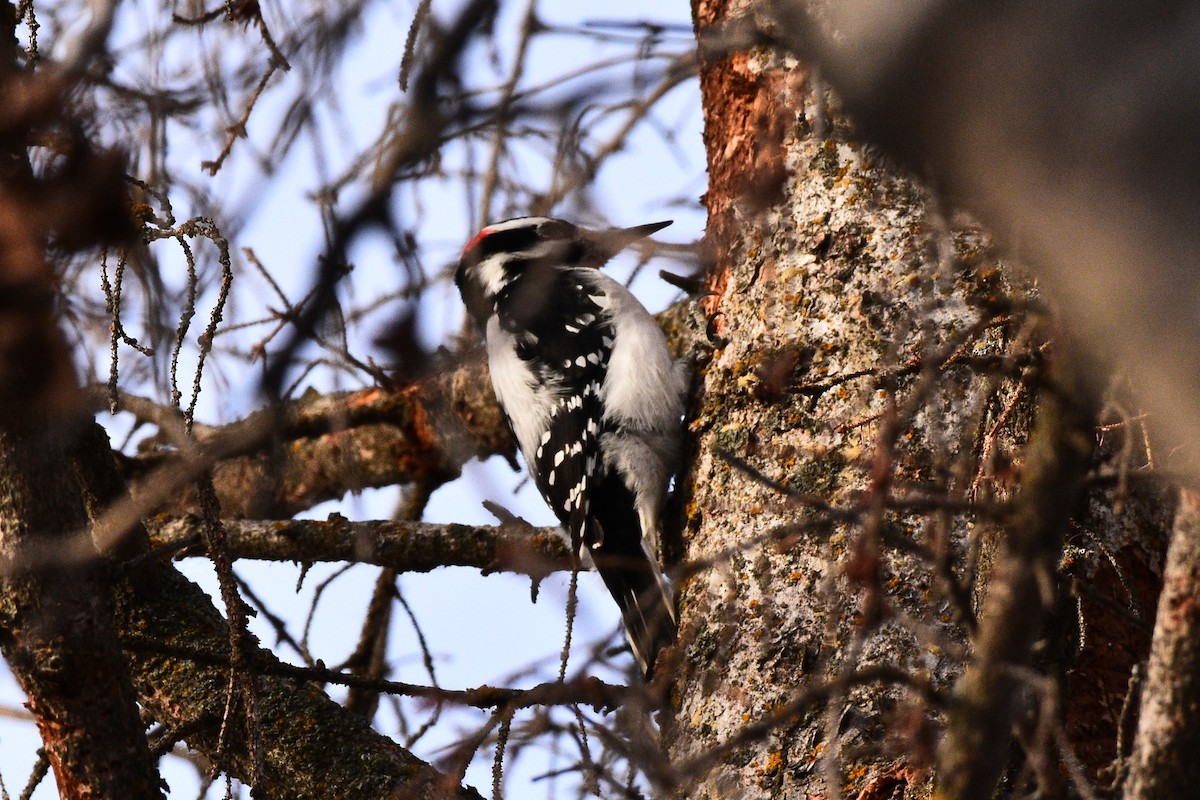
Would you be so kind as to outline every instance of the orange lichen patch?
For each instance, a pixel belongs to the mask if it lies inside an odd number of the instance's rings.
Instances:
[[[851,767],[846,774],[846,782],[843,787],[843,792],[853,792],[857,787],[859,782],[868,775],[869,770],[866,765],[858,764]]]
[[[765,785],[784,767],[784,759],[781,751],[772,751],[768,756],[764,765],[760,766],[755,762],[751,765],[758,767],[755,771],[756,778],[760,786]]]
[[[134,221],[139,226],[143,224],[154,217],[154,211],[149,205],[143,202],[138,202],[134,201],[131,205],[130,211]]]

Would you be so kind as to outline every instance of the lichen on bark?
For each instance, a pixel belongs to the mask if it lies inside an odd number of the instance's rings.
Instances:
[[[1078,355],[1034,282],[1000,256],[987,233],[861,139],[831,90],[810,67],[770,48],[772,26],[755,3],[696,2],[693,6],[703,53],[713,54],[701,69],[709,174],[707,243],[713,258],[700,308],[711,346],[689,417],[691,457],[681,482],[682,536],[667,549],[679,553],[681,640],[673,653],[675,681],[664,732],[679,781],[688,797],[928,797],[936,785],[950,797],[1059,790],[1068,779],[1080,787],[1109,779],[1129,719],[1128,677],[1149,646],[1145,610],[1153,603],[1165,532],[1174,513],[1168,490],[1153,479],[1151,446],[1111,369]],[[1009,683],[988,735],[970,739],[987,714],[958,707],[996,681]],[[760,44],[748,51],[727,45],[748,30]],[[973,771],[969,781],[947,781],[938,769]],[[968,763],[950,757],[961,743],[970,743]],[[1043,416],[1045,433],[1030,439]]]
[[[693,797],[857,794],[872,786],[909,784],[910,796],[919,796],[917,761],[898,758],[934,724],[923,699],[926,692],[948,689],[960,673],[970,607],[953,585],[974,530],[969,516],[946,509],[1003,492],[1006,476],[975,456],[984,432],[1012,448],[1028,419],[1012,412],[1022,391],[1020,362],[1031,340],[1022,317],[1010,313],[1011,280],[991,255],[988,238],[967,220],[946,214],[918,182],[857,139],[835,98],[805,66],[766,49],[709,63],[702,74],[710,171],[708,239],[717,255],[705,304],[714,346],[690,422],[695,456],[683,487],[688,496],[682,546],[688,561],[715,565],[691,571],[680,587],[681,643],[675,655],[679,675],[667,737],[674,761],[695,770],[683,776]],[[783,708],[792,716],[760,733],[745,733]],[[716,12],[700,4],[697,17],[702,30]],[[860,683],[855,675],[878,669],[879,680]],[[943,511],[917,501],[943,497]],[[724,754],[717,764],[704,762],[713,748]]]

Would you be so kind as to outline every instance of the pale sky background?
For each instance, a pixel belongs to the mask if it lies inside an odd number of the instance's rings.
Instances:
[[[442,686],[529,685],[554,676],[564,631],[565,575],[545,580],[537,604],[530,604],[529,580],[507,575],[481,576],[474,570],[444,569],[428,575],[402,575],[399,586],[424,629]],[[235,240],[235,312],[262,302],[261,291],[239,251],[251,246],[294,301],[307,289],[323,241],[319,216],[306,195],[321,182],[312,165],[312,149],[302,142],[270,183],[260,174],[250,153],[271,140],[278,96],[268,93],[250,121],[248,142],[239,142],[216,182],[220,195],[253,212]],[[703,235],[704,215],[698,201],[705,188],[698,85],[692,80],[675,89],[598,176],[593,194],[608,223],[625,226],[663,219],[675,219],[656,239],[689,244]],[[411,2],[380,6],[353,45],[353,54],[337,80],[347,123],[330,138],[345,145],[325,152],[329,174],[336,174],[381,130],[394,89],[400,53],[413,13]],[[468,465],[461,479],[436,492],[427,510],[427,521],[494,523],[480,501],[492,498],[536,524],[553,524],[553,517],[528,484],[514,494],[524,477],[496,460]],[[425,181],[417,196],[401,191],[404,219],[419,218],[422,260],[430,270],[451,264],[471,234],[461,183]],[[332,665],[351,651],[378,570],[360,565],[335,582],[315,618],[310,637],[316,654]],[[655,3],[611,0],[603,3],[541,3],[540,16],[547,22],[580,24],[589,20],[651,21],[670,26],[666,48],[676,53],[689,47],[690,13],[687,2]],[[314,566],[297,593],[298,565],[239,562],[235,568],[274,612],[292,621],[291,630],[298,636],[314,590],[338,565]],[[607,47],[572,36],[538,37],[531,48],[524,84],[535,85],[611,54],[628,54],[629,44]],[[0,714],[0,775],[13,798],[21,793],[40,743],[32,723]],[[254,407],[255,382],[236,372],[207,373],[197,419],[229,421]],[[388,291],[399,279],[392,245],[375,236],[361,240],[352,251],[357,301]],[[618,627],[618,612],[595,575],[583,575],[575,641],[582,648]],[[422,308],[421,335],[434,347],[460,328],[463,311],[457,293],[449,282],[429,293]],[[391,647],[394,680],[426,682],[414,633],[405,615],[396,609]],[[398,490],[379,490],[321,505],[307,515],[321,519],[334,511],[356,520],[391,516]],[[569,753],[558,763],[530,755],[510,766],[509,797],[557,796],[550,781],[525,784],[533,775],[571,762]],[[660,267],[682,273],[686,266],[659,259],[642,270],[632,289],[655,312],[678,298],[678,292],[657,278]],[[436,761],[438,748],[486,717],[462,711],[413,748],[420,757]],[[195,768],[169,756],[160,765],[175,798],[196,796]],[[525,3],[505,2],[494,46],[506,66]],[[113,41],[136,41],[154,6],[147,1],[126,5]],[[386,306],[356,331],[351,351],[386,359],[370,343],[388,320]],[[471,85],[497,85],[502,78],[477,46],[465,65]],[[198,171],[200,161],[213,156],[211,144],[201,142],[192,153],[178,147],[173,161],[179,171]],[[6,667],[0,668],[0,709],[20,709],[23,698]],[[214,594],[215,580],[206,561],[191,558],[180,567]],[[490,751],[472,768],[466,780],[490,797]],[[547,162],[533,153],[520,166],[533,185],[547,185]],[[320,389],[353,388],[355,382],[317,373],[305,382]],[[251,629],[269,648],[276,645],[273,631],[260,619],[250,619]],[[629,275],[632,261],[618,258],[609,269],[619,280]],[[44,800],[58,796],[49,775],[33,796]],[[457,5],[435,0],[433,13],[446,20]],[[509,675],[540,661],[541,672],[512,679]],[[614,80],[632,81],[629,67],[612,71]],[[278,656],[299,663],[296,654],[280,646]],[[387,734],[390,714],[383,712],[378,725]],[[347,191],[340,208],[351,208],[355,195]],[[186,199],[176,209],[181,220],[188,215]],[[269,21],[280,7],[264,2]],[[683,205],[666,205],[674,197],[688,198]],[[206,320],[211,299],[196,316]]]

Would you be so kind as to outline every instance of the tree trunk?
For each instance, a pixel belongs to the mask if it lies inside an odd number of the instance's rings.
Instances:
[[[64,454],[71,432],[67,426],[34,425],[27,417],[20,433],[7,426],[0,431],[0,559],[4,565],[1,583],[0,648],[29,699],[28,706],[36,719],[62,798],[162,797],[158,775],[151,758],[127,666],[120,651],[113,622],[113,601],[108,572],[95,553],[73,553],[62,545],[88,526],[77,485]]]
[[[160,782],[137,710],[136,698],[113,624],[113,600],[108,570],[91,547],[72,548],[89,525],[76,481],[65,456],[79,423],[78,392],[69,352],[54,318],[56,276],[47,259],[45,221],[37,217],[48,193],[33,172],[27,150],[31,128],[39,122],[39,104],[55,101],[58,89],[18,70],[15,34],[16,14],[11,2],[0,4],[0,95],[5,97],[5,122],[0,137],[0,649],[26,695],[62,798],[161,798]],[[88,201],[80,199],[77,208],[88,208]]]
[[[1081,387],[1061,377],[1090,366],[1068,360],[1066,345],[1031,285],[995,258],[988,236],[966,218],[943,210],[917,181],[860,141],[832,93],[809,68],[767,48],[727,55],[718,51],[701,72],[709,171],[707,240],[714,255],[703,306],[713,354],[701,374],[690,418],[694,450],[683,480],[682,557],[692,568],[679,583],[681,626],[666,743],[687,797],[926,797],[936,784],[947,797],[985,797],[1036,788],[1049,797],[1062,790],[1062,774],[1079,783],[1095,782],[1117,754],[1122,702],[1130,670],[1145,654],[1147,641],[1129,622],[1152,598],[1171,504],[1158,488],[1086,482],[1115,446],[1129,468],[1136,427],[1122,415],[1102,448],[1094,448],[1095,404],[1104,382]],[[747,11],[701,0],[693,6],[702,47],[722,23]],[[980,686],[1006,687],[972,707]],[[970,764],[951,757],[970,742]],[[1045,416],[1045,434],[1029,434]]]

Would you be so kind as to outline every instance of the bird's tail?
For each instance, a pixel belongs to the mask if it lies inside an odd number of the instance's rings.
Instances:
[[[635,658],[645,677],[650,678],[659,653],[676,640],[677,630],[672,592],[656,561],[643,546],[640,537],[629,547],[621,547],[619,542],[606,541],[591,552],[592,559],[605,584],[621,609],[625,631]]]

